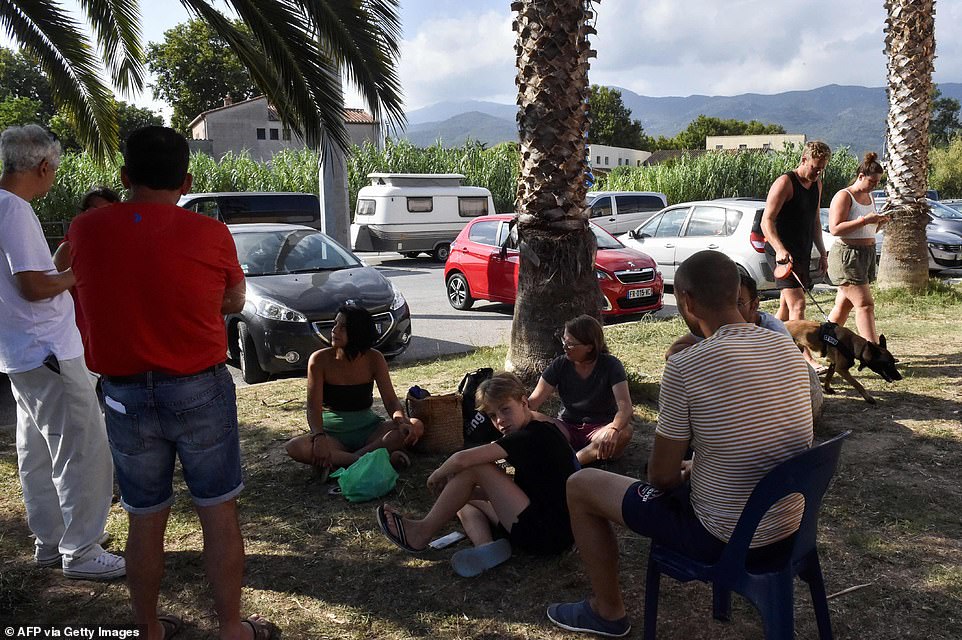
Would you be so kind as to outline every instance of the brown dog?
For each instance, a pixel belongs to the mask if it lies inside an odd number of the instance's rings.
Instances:
[[[852,331],[831,323],[820,323],[804,320],[794,320],[785,323],[795,342],[800,347],[827,358],[829,365],[823,385],[825,393],[830,394],[835,393],[829,386],[835,372],[852,385],[867,402],[875,405],[875,400],[850,373],[849,369],[858,362],[858,371],[867,367],[879,375],[887,382],[892,382],[903,378],[896,368],[897,359],[887,350],[885,335],[880,335],[878,344],[867,341]]]

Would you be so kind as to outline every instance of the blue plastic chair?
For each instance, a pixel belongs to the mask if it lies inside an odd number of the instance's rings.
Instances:
[[[833,639],[830,617],[816,543],[817,519],[823,497],[836,470],[843,441],[852,431],[847,431],[832,439],[798,454],[776,466],[756,485],[720,558],[713,564],[702,563],[652,542],[647,574],[645,605],[645,640],[655,640],[660,576],[663,573],[683,582],[698,580],[713,584],[713,615],[717,620],[730,621],[732,590],[750,601],[761,614],[766,640],[792,640],[794,636],[794,577],[798,576],[809,584],[820,640]],[[782,498],[793,493],[801,493],[805,499],[804,513],[798,530],[794,535],[790,553],[763,566],[750,564],[747,557],[751,540],[759,523],[770,507]]]

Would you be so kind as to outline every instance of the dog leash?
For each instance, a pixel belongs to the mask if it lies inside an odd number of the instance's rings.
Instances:
[[[794,271],[792,263],[790,259],[788,263],[779,263],[777,266],[774,274],[777,279],[785,279],[790,274],[799,283],[800,287],[808,293],[810,299],[822,315],[826,322],[831,322],[827,315],[814,297],[810,289],[808,289],[800,279],[797,273]]]

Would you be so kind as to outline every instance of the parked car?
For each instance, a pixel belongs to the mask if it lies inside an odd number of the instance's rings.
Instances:
[[[887,200],[887,192],[883,189],[878,189],[870,192],[877,209],[880,211]],[[926,191],[926,198],[931,201],[939,201],[940,197],[938,191],[934,189],[930,189]]]
[[[469,309],[478,299],[514,305],[518,279],[519,253],[509,237],[509,223],[514,216],[510,214],[500,214],[472,220],[462,231],[451,246],[451,254],[445,265],[444,275],[449,303],[456,309]],[[602,312],[606,315],[618,315],[657,311],[663,307],[663,282],[653,260],[643,253],[630,249],[595,224],[589,224],[597,240],[596,272],[602,294]],[[503,259],[501,245],[507,244]]]
[[[178,205],[182,207],[222,221],[228,224],[257,223],[280,223],[305,225],[317,229],[321,227],[319,198],[315,195],[308,193],[282,192],[217,192],[213,193],[189,193],[180,198]]]
[[[628,192],[601,191],[587,193],[587,201],[591,209],[590,217],[593,222],[614,236],[626,233],[648,219],[656,212],[667,206],[667,200],[665,194],[657,192]]]
[[[324,234],[310,227],[282,224],[228,225],[236,245],[239,262],[247,278],[247,295],[244,310],[225,317],[230,357],[239,364],[246,382],[262,382],[272,374],[306,369],[310,353],[330,345],[330,333],[338,307],[349,300],[372,312],[379,336],[374,346],[386,356],[396,356],[406,349],[412,336],[409,308],[402,294],[376,269],[366,265],[348,250]]]
[[[729,256],[736,264],[740,272],[754,279],[759,290],[770,290],[775,288],[774,278],[764,252],[765,242],[759,231],[753,234],[753,227],[764,211],[765,204],[763,200],[747,198],[728,198],[682,203],[666,208],[629,233],[624,241],[627,246],[643,251],[655,259],[667,285],[672,285],[675,271],[682,262],[696,252],[707,249],[717,250]],[[813,248],[810,269],[814,272],[818,266],[818,251]]]
[[[940,200],[939,202],[957,211],[962,212],[962,199],[950,199],[946,200]]]

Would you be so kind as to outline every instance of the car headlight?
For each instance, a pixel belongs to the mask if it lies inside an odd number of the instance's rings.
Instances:
[[[399,309],[407,302],[397,287],[392,283],[390,283],[394,296],[391,305],[390,309],[393,311]]]
[[[945,252],[957,252],[961,249],[960,245],[953,245],[941,243],[936,243],[932,242],[934,243],[929,243],[929,246],[935,249]]]
[[[612,280],[613,278],[607,273],[599,269],[596,269],[596,276],[598,280]]]
[[[259,316],[270,320],[301,323],[306,323],[307,319],[305,315],[282,304],[267,297],[261,296],[252,296],[248,295],[248,301],[252,303],[254,307],[254,313]]]

